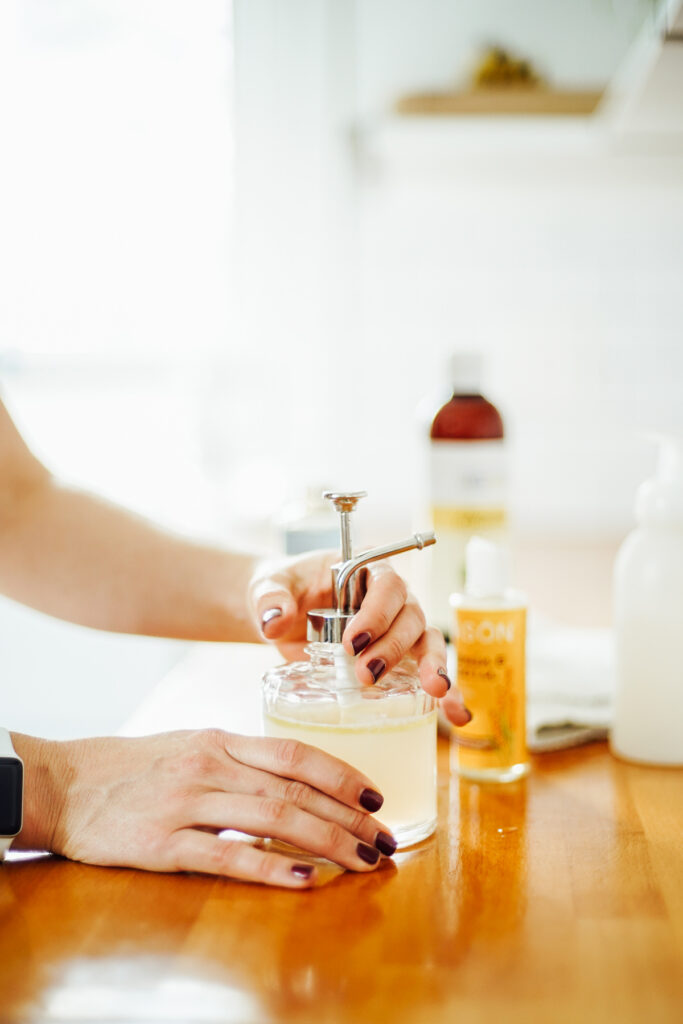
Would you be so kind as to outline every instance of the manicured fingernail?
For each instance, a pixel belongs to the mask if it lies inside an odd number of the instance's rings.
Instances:
[[[359,800],[360,805],[366,810],[373,813],[380,809],[384,801],[383,796],[378,792],[369,788],[367,788],[362,791]]]
[[[376,864],[379,860],[380,854],[379,850],[361,842],[357,844],[357,856],[365,862],[372,865]]]
[[[262,630],[271,621],[278,617],[282,616],[282,609],[277,607],[268,610],[262,614],[261,624]]]
[[[383,659],[376,658],[367,663],[367,667],[371,673],[375,682],[377,681],[386,668],[386,664]]]
[[[294,876],[303,880],[307,880],[310,879],[314,871],[314,867],[312,865],[302,864],[296,864],[291,867],[291,872]]]
[[[383,854],[389,857],[393,855],[397,848],[397,842],[391,835],[383,831],[379,831],[376,836],[375,843],[376,848]]]
[[[352,639],[352,644],[354,652],[356,655],[363,651],[367,647],[371,640],[371,635],[367,632],[361,632]]]
[[[451,689],[451,682],[445,669],[439,667],[437,674],[444,679],[447,685],[447,690]]]
[[[472,720],[473,716],[472,712],[466,707],[463,704],[463,708],[467,716],[467,721],[463,724],[467,724]]]

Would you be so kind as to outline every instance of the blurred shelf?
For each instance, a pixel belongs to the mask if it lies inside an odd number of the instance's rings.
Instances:
[[[411,94],[397,100],[396,109],[397,114],[412,116],[431,115],[455,116],[589,116],[595,112],[603,95],[602,90],[590,90],[576,91],[554,90],[536,87],[512,87],[503,89],[489,88],[453,93],[430,92]]]

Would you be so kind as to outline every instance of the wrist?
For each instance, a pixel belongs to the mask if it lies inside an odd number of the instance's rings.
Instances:
[[[262,638],[259,633],[250,599],[251,583],[263,559],[256,554],[227,551],[223,553],[224,582],[220,589],[221,610],[223,619],[223,634],[218,639],[241,642],[261,642]]]
[[[16,849],[54,850],[54,836],[63,807],[70,774],[64,755],[65,744],[12,732],[11,737],[16,752],[24,764],[23,819],[22,829],[12,845]]]

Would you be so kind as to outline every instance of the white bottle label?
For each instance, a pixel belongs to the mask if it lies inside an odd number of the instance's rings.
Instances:
[[[453,633],[453,612],[449,603],[450,594],[463,590],[465,573],[465,549],[468,541],[474,534],[502,543],[506,541],[506,477],[505,444],[504,440],[466,441],[431,441],[429,464],[430,475],[429,488],[432,526],[436,534],[437,543],[430,553],[428,607],[429,619],[449,636]]]

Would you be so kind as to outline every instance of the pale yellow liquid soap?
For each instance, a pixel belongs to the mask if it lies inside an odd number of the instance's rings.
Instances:
[[[292,738],[317,747],[352,765],[365,774],[384,797],[384,803],[377,816],[392,832],[400,847],[412,845],[424,839],[434,831],[436,824],[436,733],[437,715],[434,701],[420,689],[413,667],[399,666],[373,687],[360,687],[353,673],[353,662],[331,644],[311,644],[312,662],[287,665],[266,674],[264,681],[264,733],[269,737]]]

